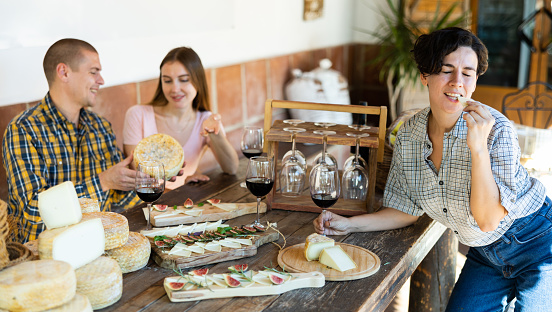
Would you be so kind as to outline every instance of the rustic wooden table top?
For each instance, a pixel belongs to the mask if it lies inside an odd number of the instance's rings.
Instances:
[[[164,277],[176,275],[173,271],[159,267],[152,259],[146,267],[135,272],[123,274],[123,296],[118,302],[102,311],[278,311],[384,311],[397,292],[442,235],[445,228],[424,215],[413,225],[402,229],[368,233],[358,233],[342,236],[332,236],[336,241],[359,246],[374,252],[381,259],[381,268],[373,275],[362,279],[342,282],[327,282],[323,288],[311,288],[295,290],[279,295],[252,297],[240,297],[178,303],[170,303],[163,286]],[[236,177],[216,172],[210,174],[211,182],[190,184],[164,194],[157,203],[170,205],[181,204],[188,197],[197,202],[216,197],[225,202],[253,202],[256,198],[238,184],[244,180],[247,158],[240,161],[240,169]],[[312,221],[317,217],[317,213],[278,210],[272,210],[260,219],[278,223],[278,228],[286,237],[286,247],[302,243],[308,235],[314,232]],[[250,269],[261,270],[264,266],[277,267],[278,246],[267,244],[259,247],[257,255],[247,258],[229,261],[207,266],[213,274],[227,272],[227,267],[234,264],[247,263]],[[131,231],[139,231],[145,228],[145,222],[142,210],[143,204],[121,213],[128,218]],[[225,222],[232,225],[248,224],[254,220],[255,215],[247,215]],[[282,246],[285,242],[281,237],[278,242]]]

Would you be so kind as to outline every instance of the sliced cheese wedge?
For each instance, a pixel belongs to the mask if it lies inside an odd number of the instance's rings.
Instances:
[[[48,230],[67,226],[75,224],[81,221],[82,217],[81,207],[79,201],[74,185],[71,181],[67,181],[48,189],[38,194],[38,207],[41,218]]]
[[[167,227],[164,227],[166,228],[155,228],[151,230],[142,230],[140,233],[145,236],[148,237],[153,237],[157,236],[164,235],[165,232],[171,228]]]
[[[212,223],[206,222],[205,230],[208,231],[213,231],[217,230],[218,227],[221,226],[222,222],[222,220],[218,220],[218,221]]]
[[[229,238],[231,237],[225,239],[228,241],[233,241],[239,243],[243,245],[251,246],[252,244],[252,240],[247,238]]]
[[[241,248],[241,244],[237,242],[226,239],[222,240],[218,242],[224,247],[235,248]]]
[[[187,250],[188,250],[192,252],[200,254],[204,254],[204,248],[196,245],[191,245],[193,246],[188,246],[184,249]]]
[[[204,232],[206,227],[206,223],[200,223],[199,225],[198,223],[194,229],[194,232]]]
[[[208,243],[204,246],[205,250],[211,251],[214,252],[220,252],[222,247],[220,243],[218,242],[213,241]]]
[[[316,233],[312,233],[314,234],[309,235],[306,239],[304,250],[304,254],[307,261],[318,260],[321,252],[324,248],[330,247],[335,245],[335,241],[328,237],[320,235]]]
[[[190,250],[183,249],[179,249],[171,254],[171,255],[185,257],[190,257],[192,253]]]
[[[189,226],[183,226],[181,230],[180,229],[179,234],[186,235],[187,235],[194,232],[194,230],[197,225],[197,223],[195,223]]]
[[[224,278],[215,278],[217,277],[207,275],[207,279],[209,280],[218,286],[225,288],[227,288],[228,287],[225,281],[224,282]]]
[[[218,204],[211,204],[214,206],[223,210],[230,212],[232,212],[238,209],[238,204],[234,203],[220,203]]]
[[[260,272],[255,275],[254,275],[252,279],[256,282],[260,284],[268,286],[272,285],[272,283],[267,275],[263,274],[260,273]]]
[[[356,263],[352,260],[348,254],[339,246],[334,246],[323,249],[320,255],[319,261],[320,263],[342,272],[353,269],[357,267]]]
[[[171,227],[162,235],[165,235],[169,237],[173,237],[178,235],[180,231],[183,227],[183,225],[180,225],[175,227]]]
[[[79,268],[93,261],[102,255],[105,249],[105,238],[104,229],[100,218],[95,218],[78,223],[69,227],[46,230],[39,235],[38,242],[38,250],[40,259],[51,259],[65,261],[69,263],[75,269]]]
[[[190,216],[197,217],[201,216],[203,212],[203,209],[197,209],[193,208],[195,209],[185,210],[184,212],[185,214]]]
[[[185,244],[181,243],[177,243],[168,253],[169,255],[174,254],[178,251],[181,250],[186,250],[187,247],[189,247]]]

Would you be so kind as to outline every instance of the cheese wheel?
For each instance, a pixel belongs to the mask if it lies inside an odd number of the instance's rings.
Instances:
[[[118,213],[110,212],[89,212],[87,213],[83,213],[82,220],[87,220],[96,218],[100,218],[102,222],[104,228],[105,234],[105,250],[109,250],[123,246],[128,241],[129,233],[129,229],[128,222],[127,218]]]
[[[129,273],[140,269],[148,263],[151,251],[151,245],[148,239],[142,234],[134,232],[130,232],[128,242],[121,247],[112,249],[105,252],[105,256],[109,257],[117,261],[123,273]]]
[[[318,260],[321,252],[325,248],[334,246],[335,242],[334,240],[328,237],[314,233],[306,238],[304,249],[304,254],[307,261]]]
[[[72,265],[76,269],[91,262],[103,254],[105,247],[105,236],[102,221],[98,218],[88,220],[84,220],[77,224],[64,228],[52,229],[43,231],[39,236],[38,241],[38,251],[40,259],[51,259],[65,261]]]
[[[41,311],[59,306],[71,301],[75,294],[77,282],[75,272],[71,265],[66,262],[54,260],[37,260],[35,261],[27,261],[6,269],[0,272],[0,308],[12,311]]]
[[[5,240],[4,239],[0,237],[0,270],[7,266],[10,261],[10,259],[6,244]]]
[[[82,215],[80,206],[75,188],[71,181],[67,181],[48,189],[38,194],[38,207],[41,218],[47,229],[53,229],[75,224],[81,221]]]
[[[87,296],[94,310],[105,308],[115,303],[121,298],[123,289],[122,274],[121,270],[117,262],[110,258],[102,256],[90,263],[76,270],[75,271],[77,283],[77,292]]]
[[[84,198],[79,198],[79,201],[82,213],[83,212],[98,212],[100,211],[100,207],[98,201],[94,199],[88,198],[86,198],[82,197]]]
[[[55,308],[49,309],[43,312],[92,312],[93,310],[88,297],[85,296],[77,292],[71,301],[65,304]]]
[[[182,168],[184,161],[184,152],[182,147],[178,141],[169,135],[160,133],[149,136],[141,140],[134,149],[133,158],[135,169],[141,161],[156,161],[161,163],[164,165],[165,173],[165,179],[169,179],[172,177],[177,175]]]
[[[23,245],[32,252],[33,256],[37,259],[39,258],[38,245],[38,239],[30,241],[29,241],[24,244]]]

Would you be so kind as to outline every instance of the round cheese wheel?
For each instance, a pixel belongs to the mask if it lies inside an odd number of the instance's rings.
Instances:
[[[115,303],[121,298],[123,289],[122,274],[121,270],[117,262],[110,258],[101,256],[90,263],[75,270],[77,285],[76,291],[87,296],[94,310],[105,308]]]
[[[82,222],[87,220],[96,218],[100,218],[105,232],[105,250],[109,250],[120,247],[127,243],[129,235],[128,219],[122,215],[118,213],[110,212],[89,212],[82,214]]]
[[[93,310],[88,297],[85,296],[77,292],[71,301],[65,304],[55,308],[49,309],[43,312],[92,312]]]
[[[142,234],[135,232],[130,232],[128,242],[121,247],[112,249],[105,252],[105,256],[109,257],[117,261],[123,273],[129,273],[140,269],[148,263],[151,252],[151,245],[148,239]]]
[[[78,199],[80,204],[81,210],[83,213],[86,212],[98,212],[100,211],[100,207],[98,201],[94,199],[88,198],[84,198],[84,197]]]
[[[172,177],[177,175],[182,168],[184,161],[184,152],[182,147],[178,141],[169,135],[159,133],[147,137],[141,140],[135,148],[133,154],[133,159],[135,167],[142,161],[156,161],[161,163],[164,165],[165,173],[165,179],[169,179]]]
[[[6,269],[0,272],[0,308],[12,311],[41,311],[62,305],[72,300],[75,294],[77,284],[75,271],[69,263],[63,261],[51,260],[37,260],[35,261],[27,261]]]

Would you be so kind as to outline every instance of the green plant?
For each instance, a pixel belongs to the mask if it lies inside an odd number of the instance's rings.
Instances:
[[[407,16],[405,7],[404,0],[399,0],[397,5],[393,0],[386,0],[388,6],[388,10],[380,9],[379,13],[382,17],[384,21],[377,31],[366,31],[367,33],[376,38],[381,46],[379,54],[368,64],[381,69],[379,77],[381,81],[385,81],[387,86],[390,105],[390,111],[392,118],[395,118],[397,103],[400,94],[405,87],[415,84],[419,78],[419,74],[416,64],[411,55],[411,51],[417,38],[421,35],[443,28],[455,26],[463,26],[467,19],[465,13],[455,18],[451,18],[458,4],[454,2],[444,13],[440,13],[440,0],[437,4],[437,8],[432,19],[423,24],[413,20]]]

